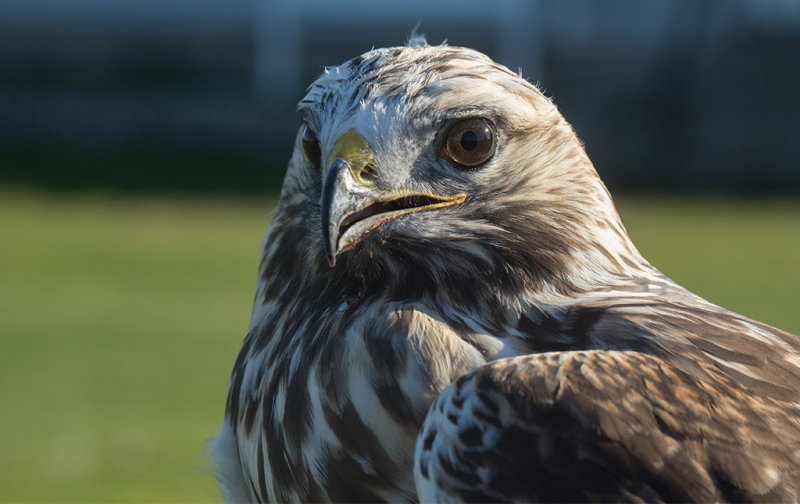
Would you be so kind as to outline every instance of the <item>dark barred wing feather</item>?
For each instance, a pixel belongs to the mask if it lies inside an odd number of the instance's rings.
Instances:
[[[721,501],[796,501],[800,495],[800,408],[796,403],[755,396],[729,378],[711,368],[701,378],[659,358],[632,351],[569,351],[523,356],[495,361],[457,380],[434,402],[418,439],[415,474],[421,501],[629,501],[700,502]]]

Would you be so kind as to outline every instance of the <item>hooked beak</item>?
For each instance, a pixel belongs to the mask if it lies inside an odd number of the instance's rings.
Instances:
[[[363,239],[369,232],[385,222],[409,213],[459,204],[465,200],[466,195],[440,196],[425,193],[403,192],[389,193],[378,190],[372,182],[371,176],[373,168],[371,152],[363,139],[353,131],[344,134],[328,157],[333,159],[329,166],[322,190],[321,201],[321,220],[323,240],[329,265],[333,267],[339,254],[351,249]],[[350,145],[350,149],[336,149],[344,141]],[[353,142],[360,144],[356,151],[358,155],[353,155]]]

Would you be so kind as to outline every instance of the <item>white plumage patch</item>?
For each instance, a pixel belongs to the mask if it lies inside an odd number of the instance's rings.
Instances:
[[[212,452],[214,459],[214,465],[221,494],[224,501],[228,503],[250,502],[252,497],[246,483],[242,468],[243,463],[240,457],[239,448],[230,423],[226,420],[222,426],[221,430],[214,442]]]

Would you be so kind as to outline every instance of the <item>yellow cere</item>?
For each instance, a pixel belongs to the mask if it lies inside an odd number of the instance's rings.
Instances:
[[[365,168],[372,163],[374,157],[373,153],[368,144],[355,130],[349,130],[340,137],[326,157],[325,166],[329,166],[337,159],[341,159],[348,163],[352,175],[359,184],[370,187],[374,186],[374,182],[364,177]]]

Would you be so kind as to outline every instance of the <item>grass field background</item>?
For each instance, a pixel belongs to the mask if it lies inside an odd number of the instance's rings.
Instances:
[[[91,193],[64,195],[9,188],[0,191],[0,364],[0,501],[95,502],[217,502],[215,482],[203,471],[205,440],[214,435],[221,422],[229,372],[248,323],[260,243],[275,198],[154,197]],[[630,233],[644,255],[669,276],[716,303],[798,334],[800,327],[800,199],[680,198],[663,196],[618,198],[618,206]]]

